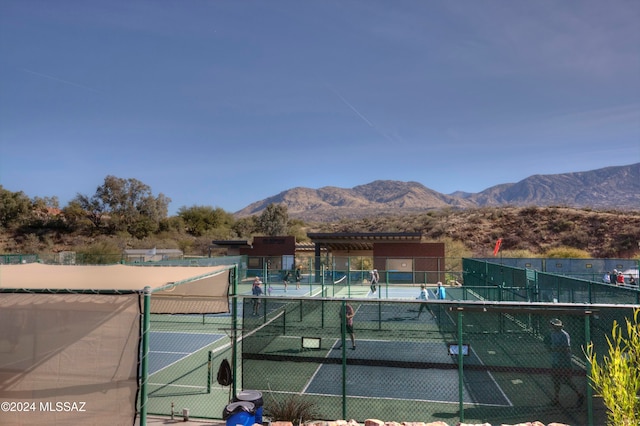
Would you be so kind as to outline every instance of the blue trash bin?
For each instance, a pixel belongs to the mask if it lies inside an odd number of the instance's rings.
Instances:
[[[261,392],[254,390],[246,390],[239,392],[235,399],[237,401],[247,401],[253,403],[255,407],[255,420],[257,424],[262,424],[263,420],[263,400]]]
[[[256,423],[255,410],[255,406],[253,403],[246,401],[238,401],[227,405],[223,412],[223,420],[226,420],[226,426],[251,426]]]

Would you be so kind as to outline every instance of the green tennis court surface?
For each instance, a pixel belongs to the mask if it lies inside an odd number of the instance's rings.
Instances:
[[[348,395],[355,397],[397,399],[451,403],[457,403],[459,396],[457,386],[450,386],[458,383],[457,357],[449,355],[447,344],[440,342],[406,342],[371,340],[356,340],[356,350],[352,350],[348,341],[346,352],[346,383]],[[248,358],[265,361],[264,368],[269,368],[268,363],[287,361],[291,363],[287,369],[292,373],[297,371],[298,362],[316,362],[320,366],[310,375],[301,393],[321,395],[342,395],[342,351],[339,340],[334,339],[331,348],[326,351],[301,352],[301,356],[291,356],[291,350],[281,352],[268,350],[263,354],[244,354]],[[511,403],[489,371],[479,368],[464,372],[463,402],[479,405],[511,406]],[[470,366],[482,367],[482,362],[472,350],[470,355],[465,357],[465,363]]]
[[[458,411],[460,402],[478,416],[498,413],[502,416],[532,402],[543,411],[551,407],[549,394],[553,389],[548,353],[542,338],[546,330],[546,318],[516,311],[487,313],[483,311],[466,311],[461,317],[439,301],[429,305],[436,318],[427,310],[417,319],[421,302],[413,301],[359,299],[347,301],[312,300],[300,301],[300,307],[293,311],[281,312],[269,318],[245,318],[242,350],[244,387],[259,390],[266,394],[295,393],[321,406],[330,413],[340,409],[339,401],[346,401],[349,415],[357,418],[394,412],[412,413],[410,421],[417,421],[436,410],[444,416]],[[346,303],[353,305],[356,349],[352,351],[349,333],[345,335],[345,350],[341,348],[341,311]],[[449,346],[458,341],[460,327],[463,332],[463,342],[469,349],[460,366],[458,356],[449,354]],[[584,384],[584,370],[577,365],[573,374],[575,382]],[[568,317],[567,324],[572,328],[578,328]],[[315,340],[315,345],[306,344]]]

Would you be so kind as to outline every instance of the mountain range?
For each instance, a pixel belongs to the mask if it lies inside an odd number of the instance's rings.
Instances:
[[[298,187],[286,190],[276,195],[253,203],[234,214],[237,218],[260,214],[269,204],[285,204],[290,218],[311,222],[328,222],[348,218],[357,218],[393,214],[415,213],[444,208],[466,209],[487,206],[561,206],[599,209],[640,210],[640,162],[632,165],[607,167],[590,171],[545,175],[534,175],[515,183],[508,183],[496,185],[477,193],[470,193],[459,191],[449,194],[443,194],[429,188],[420,183],[389,180],[380,180],[350,188],[342,188],[329,186],[316,189]]]

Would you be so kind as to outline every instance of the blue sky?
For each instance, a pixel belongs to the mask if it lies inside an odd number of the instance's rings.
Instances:
[[[518,181],[535,174],[575,172],[640,162],[640,4],[637,0],[497,1],[473,0],[437,1],[410,0],[316,1],[194,1],[74,1],[0,0],[0,186],[35,197],[58,197],[62,207],[79,193],[92,196],[108,175],[139,180],[171,199],[170,215],[183,206],[214,206],[232,212],[292,187],[352,187],[380,179],[418,182],[439,192],[478,192],[494,185]]]

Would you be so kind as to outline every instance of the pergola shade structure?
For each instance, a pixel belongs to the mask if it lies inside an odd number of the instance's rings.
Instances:
[[[401,233],[308,233],[307,235],[317,247],[323,247],[331,251],[339,251],[343,252],[354,251],[373,251],[375,243],[419,243],[422,239],[422,233],[413,233],[403,232]]]

